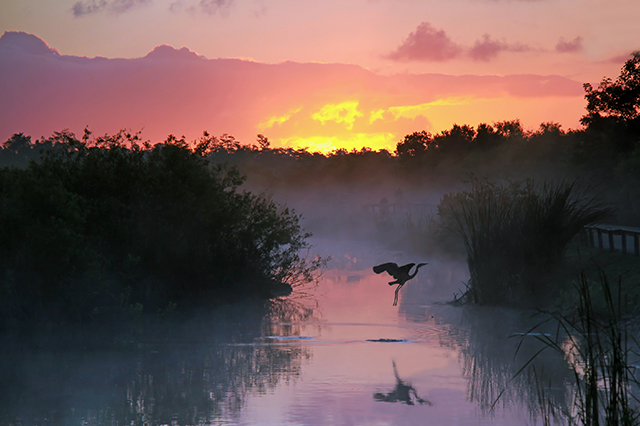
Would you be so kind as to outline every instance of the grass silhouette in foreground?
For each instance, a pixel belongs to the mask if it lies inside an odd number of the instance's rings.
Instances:
[[[585,426],[606,425],[634,426],[640,424],[640,414],[639,385],[632,360],[640,355],[638,343],[628,330],[629,319],[624,310],[626,304],[622,292],[622,283],[619,279],[617,291],[613,288],[605,274],[601,272],[597,280],[592,280],[583,272],[575,286],[579,299],[578,306],[572,311],[563,313],[542,311],[546,318],[524,335],[523,339],[532,338],[542,342],[543,346],[515,375],[521,375],[544,350],[549,349],[557,351],[563,355],[573,373],[573,380],[568,389],[572,397],[570,407],[558,407],[553,403],[536,372],[539,410],[544,424],[551,424],[553,419],[564,419],[569,424],[580,424]],[[533,332],[549,321],[557,325],[557,333],[553,335]],[[604,295],[604,307],[597,306],[593,294],[596,290]],[[516,353],[522,344],[521,340]]]

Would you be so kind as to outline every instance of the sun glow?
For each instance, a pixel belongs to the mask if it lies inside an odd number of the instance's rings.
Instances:
[[[280,125],[287,121],[291,119],[292,116],[299,112],[303,108],[298,108],[291,110],[286,114],[279,116],[272,116],[264,122],[258,124],[257,128],[260,130],[265,130],[271,128],[275,125]]]
[[[357,110],[359,102],[357,101],[346,101],[339,104],[329,104],[325,105],[317,112],[312,115],[312,120],[320,121],[323,125],[328,121],[333,121],[337,123],[345,123],[347,129],[351,130],[357,117],[361,117],[364,115]]]
[[[471,100],[465,98],[456,97],[452,98],[439,99],[435,101],[416,105],[394,106],[387,109],[393,116],[395,120],[396,120],[402,117],[407,118],[414,118],[418,116],[428,116],[428,114],[432,112],[434,107],[455,106],[467,105],[471,104]]]
[[[393,152],[404,136],[416,131],[426,130],[434,134],[450,129],[454,124],[468,124],[474,127],[481,123],[491,123],[525,117],[529,118],[521,121],[525,128],[534,130],[542,123],[558,117],[562,123],[578,122],[579,115],[575,114],[583,100],[577,97],[542,97],[534,104],[526,97],[492,97],[469,96],[445,97],[422,103],[403,103],[381,98],[369,99],[363,95],[363,99],[324,104],[320,107],[301,104],[297,108],[285,107],[279,111],[289,111],[285,114],[274,112],[264,115],[265,119],[255,129],[266,134],[274,146],[298,149],[306,149],[312,152],[330,153],[339,149],[360,150],[365,147],[375,151],[383,149]]]
[[[280,142],[283,146],[287,146],[296,149],[305,149],[311,152],[319,152],[324,154],[328,154],[340,149],[346,149],[347,151],[356,150],[361,150],[364,146],[374,151],[385,149],[389,149],[397,144],[397,136],[392,133],[355,133],[332,137],[323,136],[307,137],[295,137],[281,140]]]

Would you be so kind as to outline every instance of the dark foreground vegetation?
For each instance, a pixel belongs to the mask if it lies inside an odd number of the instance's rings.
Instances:
[[[20,167],[0,168],[0,321],[45,320],[88,321],[103,313],[130,312],[163,312],[193,306],[210,306],[247,297],[267,298],[291,292],[291,285],[309,278],[322,262],[318,259],[308,261],[302,257],[308,235],[302,231],[296,213],[269,200],[238,189],[244,180],[236,168],[210,163],[207,157],[211,148],[205,139],[194,147],[172,137],[157,145],[139,144],[136,136],[121,132],[112,136],[92,138],[88,131],[80,141],[65,131],[37,144],[15,145],[26,142],[19,134],[4,145],[3,153],[19,157],[26,149],[37,152],[38,159]]]

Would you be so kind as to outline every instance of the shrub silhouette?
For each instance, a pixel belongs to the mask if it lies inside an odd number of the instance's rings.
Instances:
[[[238,190],[244,179],[234,167],[208,164],[206,143],[191,148],[182,140],[170,136],[164,143],[139,145],[136,135],[124,133],[92,139],[87,131],[82,141],[65,131],[57,135],[51,149],[24,168],[8,167],[0,169],[0,271],[2,299],[0,313],[3,318],[31,318],[36,316],[85,318],[97,307],[118,305],[126,294],[127,304],[141,303],[148,312],[176,303],[180,306],[215,303],[249,297],[270,297],[277,292],[285,292],[294,279],[307,279],[322,264],[319,259],[308,261],[299,255],[308,245],[296,213],[269,200]]]

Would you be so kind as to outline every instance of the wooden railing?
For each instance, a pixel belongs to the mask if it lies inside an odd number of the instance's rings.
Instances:
[[[623,253],[628,253],[631,247],[635,255],[640,257],[640,228],[636,228],[613,225],[592,225],[586,227],[586,241],[589,246],[614,251],[620,250]]]

